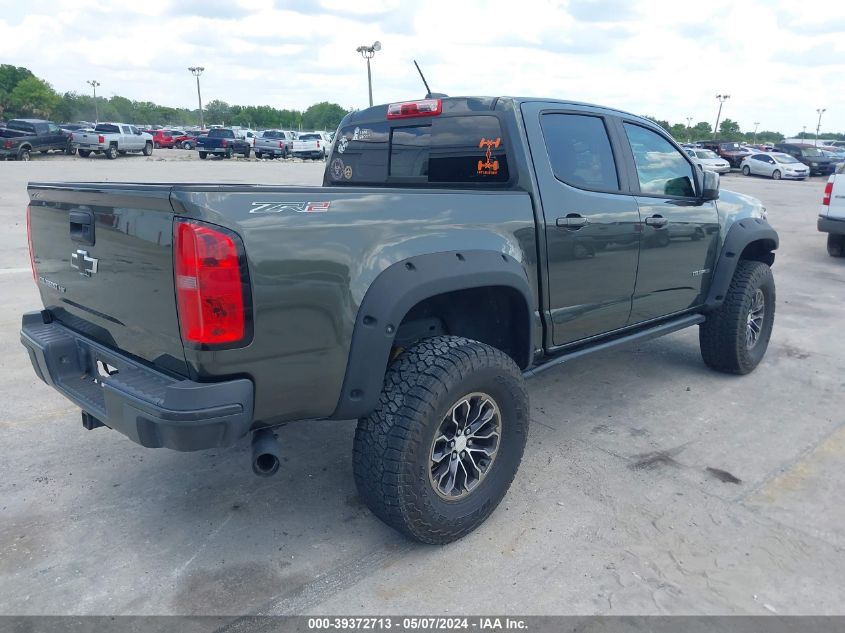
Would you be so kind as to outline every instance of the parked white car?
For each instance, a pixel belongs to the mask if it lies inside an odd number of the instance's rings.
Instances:
[[[692,160],[692,161],[699,169],[713,171],[717,173],[729,173],[731,168],[729,163],[710,150],[698,148],[686,148],[685,150]]]
[[[743,174],[747,176],[754,175],[766,176],[778,181],[780,178],[804,180],[810,175],[809,168],[792,156],[781,152],[768,152],[766,153],[754,153],[744,159],[740,167]]]
[[[827,241],[827,249],[830,256],[835,257],[845,257],[845,165],[841,165],[835,174],[830,176],[824,190],[822,204],[817,225],[818,230],[828,234]]]
[[[97,154],[102,153],[109,159],[114,159],[128,152],[141,152],[147,156],[151,155],[153,150],[153,140],[151,135],[141,131],[132,125],[121,123],[98,123],[92,132],[74,132],[71,138],[73,146],[77,148],[79,154],[82,158],[89,156],[92,152]]]
[[[307,157],[317,159],[324,159],[327,157],[331,147],[331,141],[327,132],[323,131],[300,133],[297,139],[293,143],[292,152],[294,156],[301,157]]]

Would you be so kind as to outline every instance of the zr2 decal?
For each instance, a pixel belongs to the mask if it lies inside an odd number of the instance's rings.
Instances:
[[[249,214],[270,213],[314,213],[327,212],[331,206],[331,201],[323,201],[319,202],[252,202]]]

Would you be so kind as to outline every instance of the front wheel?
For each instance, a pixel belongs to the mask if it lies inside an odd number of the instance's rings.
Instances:
[[[144,156],[149,156],[151,155],[153,151],[153,147],[151,143],[147,142],[144,147],[143,151],[142,152]]]
[[[752,175],[751,174],[750,166],[746,165],[744,166],[743,166],[741,172],[742,170],[743,175],[748,176]]]
[[[442,336],[419,341],[399,356],[389,368],[378,404],[373,413],[359,420],[354,441],[353,467],[356,485],[361,498],[382,521],[419,542],[443,544],[462,538],[485,521],[504,497],[516,473],[524,451],[529,423],[528,397],[519,367],[505,353],[488,345],[460,337]]]
[[[782,176],[781,172],[779,170],[775,170],[772,174],[772,179],[775,180],[780,180]]]
[[[766,352],[773,327],[776,297],[774,280],[770,267],[761,261],[739,260],[723,304],[707,316],[707,320],[700,325],[699,334],[700,349],[705,364],[718,371],[737,374],[747,374],[756,368]]]
[[[840,258],[845,256],[845,235],[840,235],[828,234],[827,241],[827,251],[830,256]]]

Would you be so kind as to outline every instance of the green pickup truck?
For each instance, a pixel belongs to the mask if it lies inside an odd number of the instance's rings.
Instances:
[[[279,468],[279,444],[273,429],[287,420],[358,419],[353,451],[354,477],[361,496],[378,517],[411,537],[429,543],[453,542],[482,523],[504,497],[522,459],[530,420],[525,378],[591,352],[698,326],[703,362],[719,371],[742,375],[755,369],[767,349],[775,312],[775,287],[771,267],[779,240],[758,200],[719,189],[718,175],[698,170],[665,131],[648,120],[613,109],[569,101],[494,97],[443,98],[382,105],[349,114],[340,124],[328,158],[322,187],[200,184],[31,183],[27,225],[32,266],[44,309],[24,314],[21,335],[37,376],[79,405],[85,429],[108,426],[144,446],[189,451],[229,446],[252,434],[254,472],[268,476]]]

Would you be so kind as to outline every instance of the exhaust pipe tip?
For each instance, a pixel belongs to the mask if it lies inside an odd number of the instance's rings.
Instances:
[[[275,435],[271,430],[267,429],[263,429],[253,433],[252,444],[252,470],[257,476],[268,477],[272,476],[278,472],[280,465],[280,447]]]

